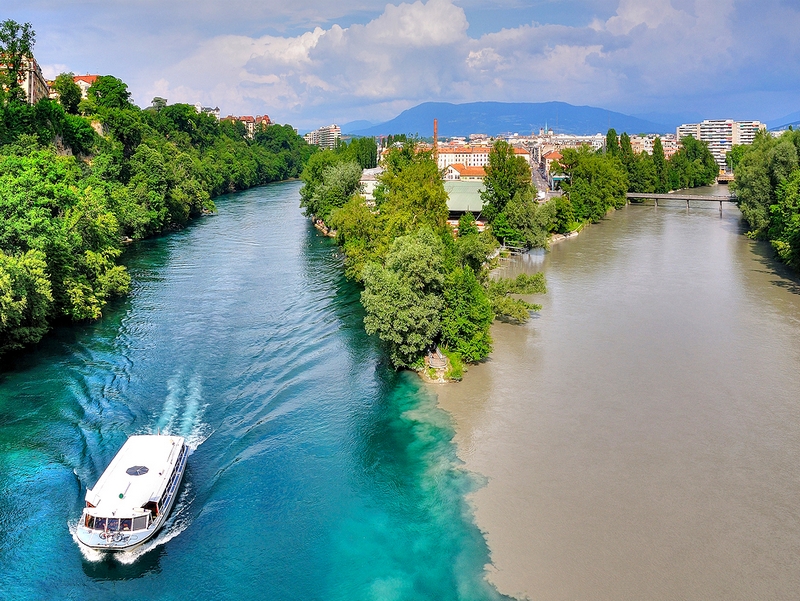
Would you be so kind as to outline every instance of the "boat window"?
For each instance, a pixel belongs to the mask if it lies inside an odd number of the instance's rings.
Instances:
[[[125,531],[130,531],[132,528],[132,518],[122,518],[124,519],[120,519],[120,530]]]
[[[88,515],[87,513],[85,522],[85,526],[90,529],[94,527],[94,516]]]
[[[110,531],[114,532],[119,530],[119,522],[120,520],[116,518],[109,518],[107,521],[107,530]]]
[[[133,518],[133,530],[141,530],[147,528],[147,516],[141,516]]]
[[[100,530],[104,530],[106,526],[106,518],[102,517],[96,517],[94,520],[94,529]]]

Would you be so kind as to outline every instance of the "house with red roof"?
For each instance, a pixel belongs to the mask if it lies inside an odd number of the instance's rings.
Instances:
[[[88,95],[88,90],[95,82],[100,76],[98,75],[88,75],[79,75],[73,76],[73,81],[78,85],[81,90],[81,96],[84,100]]]

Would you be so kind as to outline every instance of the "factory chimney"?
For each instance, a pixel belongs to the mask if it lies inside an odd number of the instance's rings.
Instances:
[[[433,127],[433,157],[438,166],[438,120],[434,118]]]

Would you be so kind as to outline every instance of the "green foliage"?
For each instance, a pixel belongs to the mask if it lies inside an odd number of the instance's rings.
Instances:
[[[355,138],[348,144],[342,144],[337,147],[336,151],[344,155],[346,160],[353,161],[359,164],[362,169],[371,169],[377,167],[378,161],[378,157],[377,144],[373,138]]]
[[[448,216],[447,195],[437,166],[429,152],[417,152],[414,143],[408,143],[401,149],[394,150],[386,157],[386,168],[379,178],[379,185],[376,190],[383,223],[389,237],[393,238],[411,233],[423,227],[428,227],[435,231],[443,231]]]
[[[681,139],[681,149],[671,157],[668,163],[668,184],[672,190],[710,185],[714,182],[719,172],[719,168],[713,156],[708,148],[708,144],[697,140],[690,136]]]
[[[18,256],[7,255],[0,249],[0,354],[20,348],[27,344],[38,342],[48,329],[48,317],[51,311],[53,299],[44,253],[38,250],[30,250]]]
[[[627,174],[619,158],[610,153],[603,155],[594,153],[588,147],[584,146],[578,149],[564,149],[562,153],[563,157],[555,169],[570,176],[569,181],[562,184],[562,188],[566,191],[576,220],[598,222],[610,209],[624,207],[629,186]]]
[[[605,151],[608,154],[612,156],[618,156],[620,152],[619,138],[615,129],[612,128],[608,130],[606,138]]]
[[[299,175],[312,150],[289,126],[272,126],[257,133],[254,140],[246,140],[236,128],[199,113],[187,105],[163,105],[159,111],[142,111],[130,104],[126,85],[112,76],[98,78],[90,93],[90,110],[102,126],[105,135],[99,137],[88,119],[64,111],[72,106],[44,99],[33,106],[11,99],[0,107],[0,353],[38,341],[53,321],[98,319],[110,298],[127,292],[131,280],[119,263],[121,235],[141,238],[183,226],[190,218],[214,207],[211,196]]]
[[[733,145],[732,149],[726,155],[726,165],[731,171],[735,171],[736,168],[740,162],[746,151],[748,145]]]
[[[575,214],[571,202],[567,196],[560,196],[551,200],[548,204],[552,203],[553,207],[554,215],[553,221],[551,225],[551,231],[562,234],[575,230],[578,225],[575,220]]]
[[[9,304],[0,318],[5,325],[0,347],[10,349],[25,343],[36,342],[46,330],[48,320],[63,317],[80,320],[99,317],[108,299],[128,290],[129,278],[123,267],[115,264],[120,252],[118,222],[107,206],[102,192],[91,187],[83,178],[82,170],[74,158],[56,155],[51,149],[39,149],[23,155],[15,154],[0,156],[0,249],[6,258],[5,268],[11,275],[12,288],[28,290],[25,295],[17,294],[17,299],[25,298],[26,313],[20,317],[19,305]]]
[[[459,353],[450,350],[446,349],[441,349],[443,353],[447,358],[449,362],[449,367],[445,374],[445,379],[453,381],[461,381],[463,378],[463,374],[465,370],[463,360]]]
[[[669,191],[668,182],[668,166],[663,147],[660,137],[656,137],[654,141],[652,158],[655,175],[655,193],[666,193]]]
[[[19,83],[23,76],[23,61],[28,57],[32,57],[35,43],[35,32],[32,27],[31,23],[20,24],[10,19],[0,22],[0,55],[5,68],[0,71],[0,90],[5,90],[6,98],[10,101],[24,101],[25,94]]]
[[[529,192],[532,187],[532,183],[530,167],[525,159],[516,155],[512,146],[505,141],[499,140],[494,145],[489,153],[484,182],[485,190],[480,193],[484,204],[483,214],[489,222],[493,223],[496,217],[503,212],[507,204],[519,194]]]
[[[96,110],[109,109],[128,109],[131,107],[130,96],[127,86],[123,81],[113,76],[108,75],[98,77],[95,81],[89,88],[87,94]]]
[[[479,232],[476,222],[475,216],[470,212],[466,212],[459,218],[458,227],[458,237],[463,237],[473,235],[477,235]]]
[[[366,312],[364,323],[367,334],[376,334],[387,346],[391,360],[396,367],[410,367],[433,343],[440,330],[443,301],[441,293],[444,281],[441,243],[430,229],[426,228],[413,235],[397,237],[386,256],[385,267],[375,263],[368,264],[363,270],[364,288],[361,299]]]
[[[492,305],[495,314],[517,322],[523,323],[528,320],[532,311],[541,311],[541,305],[533,304],[518,298],[514,298],[508,295],[515,294],[525,295],[546,293],[546,286],[544,274],[540,272],[532,275],[521,274],[515,278],[501,278],[490,280],[487,289],[487,293]]]
[[[510,245],[531,248],[545,247],[547,241],[547,237],[553,226],[556,215],[556,207],[552,201],[541,206],[533,197],[531,187],[519,192],[507,203],[502,213],[496,219],[492,229],[493,234]]]
[[[731,185],[737,195],[739,206],[751,229],[748,236],[770,240],[780,259],[800,270],[800,165],[797,152],[800,148],[800,131],[787,131],[777,140],[765,132],[758,133],[753,143],[742,150],[736,147],[738,159],[735,170],[735,180]]]
[[[320,184],[316,186],[315,191],[308,205],[308,209],[313,210],[313,214],[327,223],[333,210],[340,208],[355,194],[360,190],[361,167],[356,162],[337,162],[324,168]]]
[[[450,378],[460,378],[463,368],[461,361],[478,362],[491,352],[490,326],[495,317],[495,306],[501,307],[503,313],[522,321],[535,306],[520,300],[507,297],[511,290],[523,293],[542,291],[538,275],[532,280],[521,279],[501,290],[488,282],[486,262],[497,242],[489,232],[479,233],[472,214],[460,218],[458,236],[446,225],[447,199],[440,173],[429,152],[418,152],[415,142],[411,141],[388,152],[376,192],[376,205],[369,204],[359,194],[352,194],[340,205],[348,190],[346,166],[347,153],[341,149],[321,152],[311,157],[302,176],[305,185],[301,192],[301,203],[307,214],[319,216],[330,206],[327,222],[337,233],[337,241],[345,254],[345,267],[347,276],[363,283],[362,303],[366,311],[365,326],[368,333],[377,335],[383,342],[395,367],[422,368],[424,353],[439,344],[451,359]],[[511,217],[525,240],[542,245],[555,214],[555,204],[549,203],[541,208],[533,201],[529,185],[509,202],[497,220],[501,225]],[[336,201],[325,204],[327,190],[337,190]],[[494,286],[497,298],[491,298],[486,286]]]
[[[73,78],[75,74],[71,73],[62,73],[57,76],[52,87],[58,94],[58,100],[66,113],[73,115],[78,114],[78,107],[81,100],[81,92],[80,88],[75,82]]]
[[[494,313],[485,289],[480,283],[472,269],[457,268],[448,275],[444,289],[444,309],[442,313],[441,334],[441,342],[444,348],[458,353],[466,362],[475,362],[488,356],[492,349],[492,342],[489,332],[489,327],[494,319]]]

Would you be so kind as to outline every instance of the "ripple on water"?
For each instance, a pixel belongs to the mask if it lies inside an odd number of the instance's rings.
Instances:
[[[78,591],[83,599],[265,599],[412,599],[470,600],[498,598],[482,578],[488,555],[483,538],[471,520],[463,495],[476,484],[470,475],[458,469],[449,421],[415,377],[393,373],[373,341],[364,334],[357,289],[342,278],[341,259],[330,240],[320,238],[298,211],[298,184],[263,187],[219,200],[220,217],[197,222],[179,233],[131,246],[125,256],[133,278],[132,295],[114,305],[98,324],[58,332],[31,355],[26,368],[0,381],[0,451],[0,461],[15,468],[0,471],[0,588],[15,599],[66,598]],[[182,434],[193,448],[178,504],[158,538],[132,553],[113,557],[84,557],[71,536],[87,486],[92,486],[129,434],[157,431]]]

